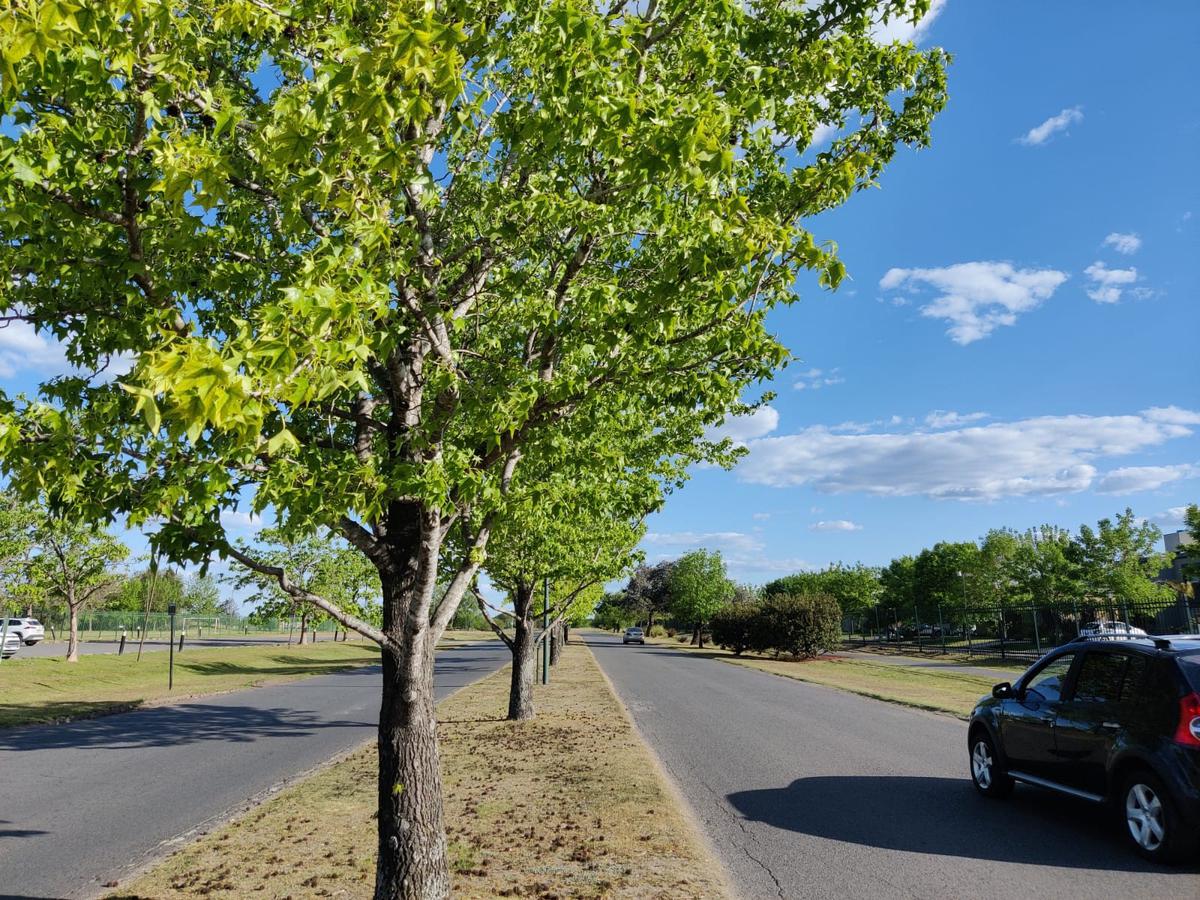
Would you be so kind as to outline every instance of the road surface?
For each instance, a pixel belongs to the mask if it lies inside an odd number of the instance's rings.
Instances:
[[[621,645],[619,638],[590,632],[583,635],[645,736],[679,786],[745,900],[808,898],[1030,898],[1155,898],[1200,896],[1200,866],[1162,870],[1126,850],[1115,822],[1091,804],[1020,786],[1008,802],[979,798],[968,780],[965,722],[731,665],[660,645]]]
[[[58,726],[29,726],[0,732],[0,898],[87,898],[103,893],[103,883],[121,880],[182,837],[228,816],[256,798],[374,735],[379,701],[379,667],[366,668]],[[506,647],[498,641],[466,644],[439,651],[436,663],[436,691],[439,698],[497,669],[510,659]]]

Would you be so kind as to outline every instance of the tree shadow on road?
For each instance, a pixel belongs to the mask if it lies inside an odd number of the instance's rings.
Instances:
[[[303,737],[324,729],[358,727],[374,728],[374,721],[340,720],[325,720],[312,713],[280,709],[193,703],[177,706],[146,709],[127,714],[73,722],[61,725],[37,726],[0,731],[0,750],[31,751],[67,748],[109,750],[173,746],[209,741],[248,742],[262,738],[280,736]]]
[[[727,799],[745,818],[797,833],[888,850],[1068,868],[1160,873],[1165,870],[1136,856],[1122,841],[1121,824],[1109,809],[1034,788],[1019,786],[1010,799],[1001,803],[978,796],[968,780],[964,779],[903,776],[825,776],[798,779],[785,788],[744,791],[729,794]],[[1168,871],[1192,878],[1200,865],[1193,863]]]

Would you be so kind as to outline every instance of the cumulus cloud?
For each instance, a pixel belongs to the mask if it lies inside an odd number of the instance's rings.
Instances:
[[[762,437],[776,430],[779,422],[779,412],[769,405],[760,407],[747,415],[730,417],[719,427],[708,429],[706,436],[709,440],[716,441],[728,438],[736,444],[743,445],[751,440]]]
[[[978,261],[957,264],[939,268],[891,268],[881,280],[880,287],[885,290],[933,288],[940,296],[920,309],[921,315],[951,323],[946,333],[958,344],[965,345],[986,337],[998,327],[1013,325],[1020,314],[1033,310],[1052,295],[1068,277],[1066,273],[1052,269],[1017,269],[1008,262]]]
[[[933,0],[928,11],[918,21],[913,22],[906,19],[894,18],[886,22],[879,22],[871,29],[870,33],[877,43],[888,44],[897,41],[903,42],[910,41],[915,43],[920,42],[945,7],[946,0]]]
[[[1184,479],[1194,478],[1200,475],[1200,466],[1188,464],[1123,467],[1108,471],[1100,480],[1096,488],[1097,492],[1111,494],[1127,494],[1155,490],[1167,484]]]
[[[1183,525],[1187,507],[1185,506],[1176,506],[1164,510],[1149,517],[1150,521],[1161,526],[1166,526],[1170,528]]]
[[[753,514],[752,518],[757,521],[764,521],[770,519],[772,514],[768,512],[757,512]]]
[[[261,515],[241,511],[225,510],[220,513],[220,524],[228,530],[247,531],[257,530],[262,527],[264,523]]]
[[[821,520],[809,526],[809,531],[824,532],[850,532],[862,530],[863,526],[850,520]]]
[[[1103,242],[1104,245],[1111,247],[1118,252],[1126,255],[1130,255],[1136,252],[1141,247],[1142,243],[1140,236],[1135,233],[1119,233],[1115,232],[1107,235]]]
[[[1108,269],[1102,261],[1097,261],[1085,269],[1085,273],[1095,286],[1087,291],[1088,297],[1099,303],[1117,303],[1121,298],[1124,287],[1133,283],[1137,280],[1137,268],[1119,269]]]
[[[1065,131],[1072,125],[1083,121],[1082,107],[1077,106],[1063,109],[1060,113],[1047,119],[1018,138],[1018,142],[1027,146],[1037,146],[1044,143],[1057,133]]]
[[[9,378],[24,370],[43,371],[66,371],[69,367],[61,344],[40,335],[28,322],[14,321],[0,328],[0,377]]]
[[[1098,416],[1076,415],[1042,417],[933,431],[917,430],[897,432],[837,433],[824,426],[809,427],[795,434],[752,440],[749,455],[738,468],[739,477],[746,482],[778,487],[807,486],[828,494],[859,493],[881,496],[919,496],[968,500],[992,500],[1004,497],[1046,496],[1084,491],[1096,483],[1101,460],[1132,454],[1193,433],[1192,411],[1173,408],[1159,408],[1132,415]]]
[[[760,551],[763,547],[762,541],[751,535],[735,531],[719,532],[701,532],[683,531],[681,532],[648,532],[643,539],[644,543],[655,546],[692,550],[701,548],[747,552]]]
[[[984,412],[978,412],[962,414],[952,411],[936,410],[925,417],[925,423],[932,428],[938,429],[959,426],[989,418],[989,414]]]

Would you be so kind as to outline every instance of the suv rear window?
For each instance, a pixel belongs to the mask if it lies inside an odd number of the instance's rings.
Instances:
[[[1086,654],[1083,660],[1076,680],[1075,699],[1086,702],[1116,702],[1121,699],[1122,687],[1129,658],[1126,654],[1098,652],[1093,651]]]
[[[1177,657],[1180,667],[1184,674],[1189,684],[1193,690],[1200,692],[1200,652],[1185,654]]]

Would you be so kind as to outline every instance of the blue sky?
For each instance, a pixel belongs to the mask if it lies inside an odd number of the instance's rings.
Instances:
[[[798,358],[769,386],[778,396],[752,420],[730,423],[727,432],[746,443],[750,453],[735,471],[702,470],[653,517],[644,547],[649,560],[671,557],[700,546],[722,550],[734,578],[759,583],[791,571],[841,560],[880,564],[938,541],[977,538],[993,526],[1025,527],[1046,522],[1074,528],[1130,506],[1169,531],[1177,527],[1183,505],[1200,500],[1200,254],[1200,190],[1196,176],[1200,113],[1194,50],[1200,27],[1200,3],[1175,1],[1131,6],[1118,2],[998,3],[945,0],[917,34],[922,45],[942,45],[952,53],[949,106],[935,123],[930,150],[899,153],[880,186],[807,223],[819,239],[837,241],[851,277],[836,294],[823,291],[807,275],[797,282],[798,304],[772,314],[771,325]],[[0,330],[0,386],[13,393],[64,367],[59,349],[39,336],[16,328]],[[234,536],[250,534],[256,524],[243,513],[226,517]]]
[[[806,276],[796,283],[801,302],[774,314],[770,324],[799,360],[777,375],[771,411],[729,427],[751,450],[735,472],[702,471],[652,519],[644,547],[650,559],[672,557],[699,545],[722,551],[735,578],[755,582],[839,560],[880,564],[938,541],[976,539],[992,527],[1053,523],[1073,528],[1130,506],[1168,531],[1178,527],[1180,506],[1200,500],[1200,254],[1200,192],[1196,177],[1200,116],[1194,53],[1200,5],[1100,3],[985,3],[948,0],[920,33],[921,44],[945,46],[953,55],[949,105],[935,123],[930,150],[899,153],[880,186],[807,224],[819,238],[837,241],[852,278],[832,295]]]

